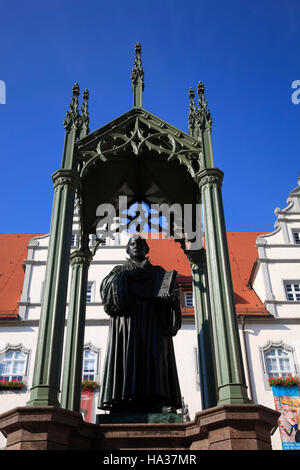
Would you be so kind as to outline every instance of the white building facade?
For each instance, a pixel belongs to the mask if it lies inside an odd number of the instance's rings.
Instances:
[[[256,241],[257,259],[249,273],[249,281],[245,289],[253,289],[266,309],[266,315],[250,314],[237,310],[240,337],[249,393],[253,402],[275,409],[273,393],[268,381],[271,376],[299,375],[300,353],[300,184],[288,196],[288,206],[282,210],[276,209],[277,220],[273,232],[259,236]],[[27,403],[31,386],[35,357],[38,330],[43,294],[49,236],[42,235],[34,238],[29,242],[27,258],[24,262],[25,268],[23,288],[20,298],[18,317],[11,319],[0,318],[0,381],[20,380],[26,384],[21,390],[0,390],[0,413]],[[99,293],[101,281],[115,265],[124,263],[126,256],[126,246],[129,235],[123,232],[115,241],[108,239],[98,248],[90,265],[88,281],[84,356],[83,365],[83,380],[91,380],[100,385],[108,335],[108,317],[104,310]],[[185,314],[183,318],[181,329],[173,340],[183,401],[188,408],[190,420],[202,408],[197,360],[197,337],[193,314]],[[85,418],[92,422],[96,420],[99,387],[92,392],[82,397],[82,411]],[[182,307],[188,311],[192,305],[192,288],[185,286],[182,295]],[[281,438],[278,429],[272,437],[272,449],[281,449]],[[76,248],[77,222],[75,213],[72,242],[72,249]],[[5,437],[0,435],[0,447],[5,448]],[[90,400],[90,405],[85,408],[83,400]]]
[[[276,207],[275,212],[277,219],[273,232],[259,236],[256,242],[258,257],[251,274],[249,283],[261,300],[270,314],[270,318],[262,320],[258,323],[253,319],[247,318],[246,331],[248,352],[249,350],[250,374],[254,401],[274,408],[274,397],[268,382],[268,377],[281,376],[299,376],[300,354],[300,179],[298,179],[298,186],[291,191],[287,200],[287,207],[281,210]],[[281,449],[281,441],[278,429],[273,438],[273,448]]]

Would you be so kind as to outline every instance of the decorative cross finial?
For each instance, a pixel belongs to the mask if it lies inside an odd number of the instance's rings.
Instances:
[[[134,63],[134,67],[132,71],[131,77],[133,92],[133,103],[134,107],[142,107],[142,93],[144,89],[144,72],[142,67],[141,52],[141,44],[137,41],[135,48],[135,54],[136,54]]]

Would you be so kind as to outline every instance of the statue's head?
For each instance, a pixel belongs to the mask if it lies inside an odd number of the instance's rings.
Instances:
[[[146,255],[149,251],[149,247],[145,239],[139,235],[134,235],[128,240],[126,251],[129,256],[131,259],[135,259],[141,261],[145,259]]]

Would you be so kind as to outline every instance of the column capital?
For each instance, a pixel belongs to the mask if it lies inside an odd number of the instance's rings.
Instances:
[[[91,251],[87,250],[81,251],[83,250],[77,250],[73,252],[72,252],[70,256],[70,258],[71,266],[85,264],[86,264],[88,267],[90,263],[92,258],[92,254]]]
[[[216,168],[207,168],[203,170],[197,175],[198,184],[200,189],[204,186],[210,184],[215,184],[219,186],[219,188],[221,188],[224,174],[220,169]]]
[[[199,249],[201,250],[184,250],[185,255],[186,254],[188,261],[189,261],[192,268],[197,268],[202,265],[206,263],[206,253],[204,248]]]
[[[71,189],[77,189],[80,179],[79,174],[75,171],[71,169],[60,169],[53,173],[52,175],[52,179],[54,187],[54,189],[61,185],[67,185],[71,187]]]

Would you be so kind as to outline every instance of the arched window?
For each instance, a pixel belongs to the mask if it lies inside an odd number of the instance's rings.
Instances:
[[[297,374],[297,369],[294,352],[294,348],[287,345],[282,342],[269,342],[265,346],[261,348],[262,358],[263,364],[263,368],[265,383],[268,384],[268,379],[274,377],[285,377],[292,376]]]
[[[82,380],[84,381],[88,380],[91,381],[95,381],[99,384],[100,376],[100,349],[95,347],[90,343],[84,346],[83,362],[82,375]]]
[[[22,344],[14,345],[8,344],[4,349],[0,351],[0,381],[3,382],[21,381],[26,382],[28,377],[29,357],[30,351],[25,348]]]

